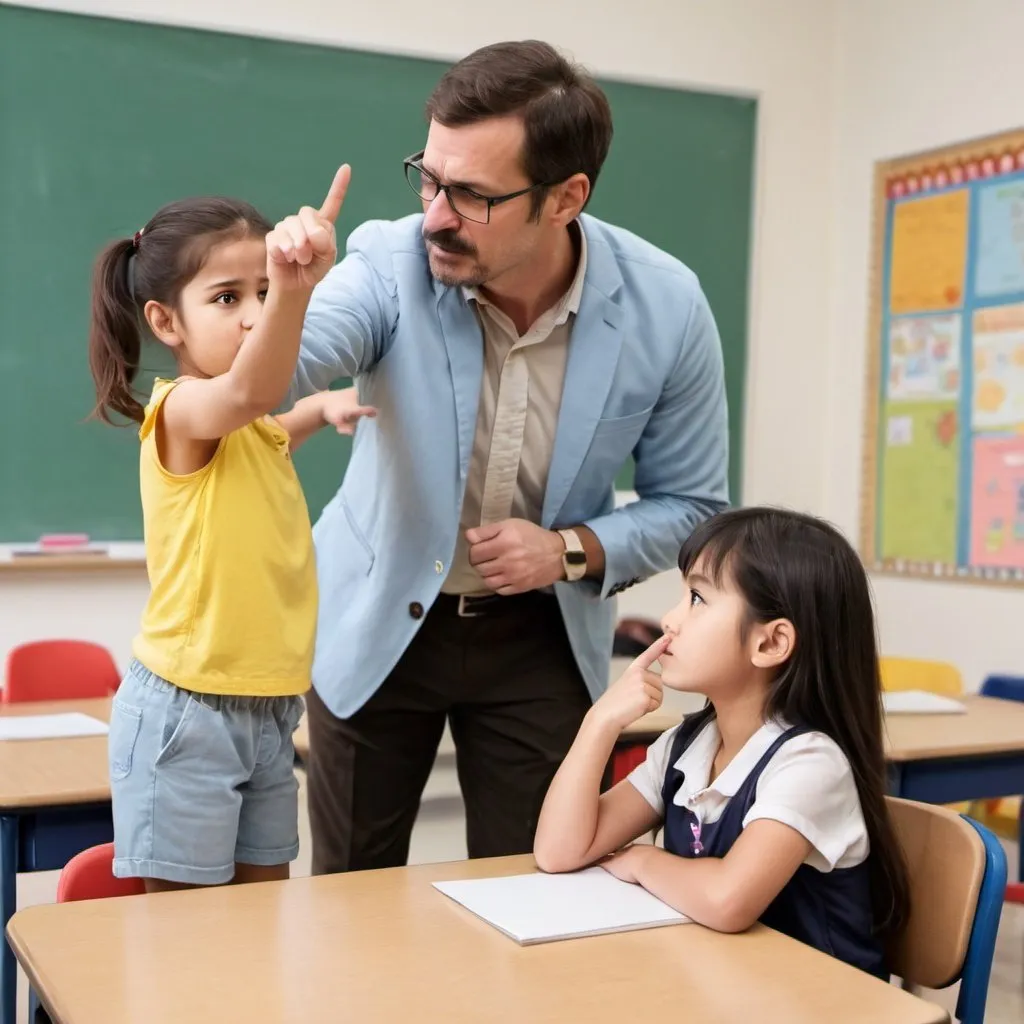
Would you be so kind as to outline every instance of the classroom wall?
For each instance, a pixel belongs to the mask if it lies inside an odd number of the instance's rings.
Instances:
[[[589,20],[544,0],[481,7],[478,18],[464,19],[449,0],[433,6],[402,0],[376,7],[323,0],[178,0],[21,0],[25,5],[137,18],[452,58],[493,39],[538,35],[568,48],[600,74],[759,95],[761,104],[746,433],[745,498],[821,511],[855,537],[858,529],[871,178],[873,161],[1021,125],[1019,102],[1024,72],[1015,47],[1024,26],[1024,9],[1017,1],[839,0],[722,0],[642,0]],[[1013,631],[1024,614],[1024,593],[999,588],[880,578],[875,583],[883,648],[890,653],[944,658],[960,665],[971,688],[990,670],[1021,669],[1020,644]],[[0,654],[23,638],[59,633],[95,637],[125,659],[146,588],[142,573],[0,575]],[[676,596],[676,581],[670,573],[626,593],[620,603],[623,614],[658,615]]]
[[[1018,42],[1024,35],[1024,6],[1017,0],[897,0],[843,0],[838,6],[835,93],[838,143],[834,149],[833,292],[828,373],[828,410],[823,511],[850,532],[857,531],[865,365],[872,172],[874,162],[1024,125],[1020,96],[1024,93],[1024,69]],[[1024,591],[977,585],[879,577],[875,582],[883,649],[890,653],[947,660],[962,668],[968,687],[976,688],[987,673],[1000,670],[1024,673],[1024,647],[1019,636],[1024,616]]]
[[[831,164],[826,158],[833,134],[831,53],[835,32],[832,4],[816,0],[719,0],[643,0],[601,8],[601,14],[582,14],[583,6],[538,0],[478,4],[471,16],[453,0],[424,5],[420,0],[392,0],[378,5],[340,3],[335,0],[87,0],[22,0],[23,5],[199,26],[436,57],[458,57],[480,45],[504,38],[542,37],[569,50],[601,75],[756,95],[760,98],[760,136],[750,333],[744,496],[748,501],[772,501],[810,509],[822,504],[826,453],[824,432],[806,427],[823,421],[826,410],[824,388],[828,355],[820,327],[829,314]],[[0,575],[0,655],[20,640],[59,633],[97,638],[125,660],[145,593],[143,573]],[[674,574],[667,574],[627,593],[620,604],[623,613],[658,615],[678,597]]]

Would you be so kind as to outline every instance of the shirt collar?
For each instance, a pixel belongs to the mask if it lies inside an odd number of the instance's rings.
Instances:
[[[716,720],[712,718],[675,762],[674,767],[684,772],[684,779],[675,802],[685,804],[696,795],[706,790],[727,798],[734,796],[750,773],[777,738],[789,729],[789,725],[778,719],[766,722],[750,738],[713,783],[708,784],[714,758],[720,746],[721,736]]]
[[[575,276],[568,290],[549,312],[553,316],[552,328],[566,323],[569,316],[578,314],[583,292],[587,263],[587,242],[586,235],[577,220],[572,222],[569,227],[579,244],[579,257]],[[493,305],[478,287],[463,287],[463,293],[466,299],[474,301],[481,307]]]

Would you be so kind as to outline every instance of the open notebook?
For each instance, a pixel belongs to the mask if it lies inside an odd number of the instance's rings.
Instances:
[[[690,920],[638,886],[622,882],[597,866],[571,874],[549,875],[540,873],[503,877],[432,883],[434,887],[522,945],[527,945],[578,937],[686,923]]]
[[[947,697],[919,690],[883,692],[883,707],[886,714],[955,714],[966,713],[967,708],[963,703]]]

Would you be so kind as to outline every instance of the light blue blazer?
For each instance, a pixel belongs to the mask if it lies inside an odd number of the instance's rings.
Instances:
[[[315,526],[320,603],[313,683],[323,702],[339,717],[348,718],[371,697],[403,654],[437,595],[453,557],[475,428],[482,373],[482,328],[461,289],[444,287],[430,276],[418,215],[393,222],[367,222],[350,236],[345,257],[316,288],[306,318],[291,400],[325,388],[341,377],[355,377],[362,401],[378,407],[379,416],[360,423],[343,483]],[[588,258],[580,308],[572,329],[564,388],[541,522],[545,529],[587,524],[603,544],[607,566],[603,582],[558,583],[555,589],[573,651],[589,690],[596,699],[607,685],[615,616],[615,593],[675,564],[682,542],[699,521],[727,506],[727,412],[720,341],[712,315],[695,275],[680,262],[628,232],[584,214]],[[637,502],[615,509],[614,478],[632,452]]]

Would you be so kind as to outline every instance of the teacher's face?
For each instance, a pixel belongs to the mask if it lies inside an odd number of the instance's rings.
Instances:
[[[475,287],[491,283],[528,263],[541,246],[550,241],[550,228],[542,208],[540,219],[532,219],[531,193],[491,206],[487,224],[459,214],[443,191],[424,204],[423,233],[433,276],[447,286]],[[455,206],[478,218],[486,218],[488,204],[475,196],[496,197],[526,189],[535,183],[528,179],[521,163],[525,134],[520,117],[501,117],[453,128],[432,121],[422,162],[423,169],[443,185],[459,186],[454,193]]]

